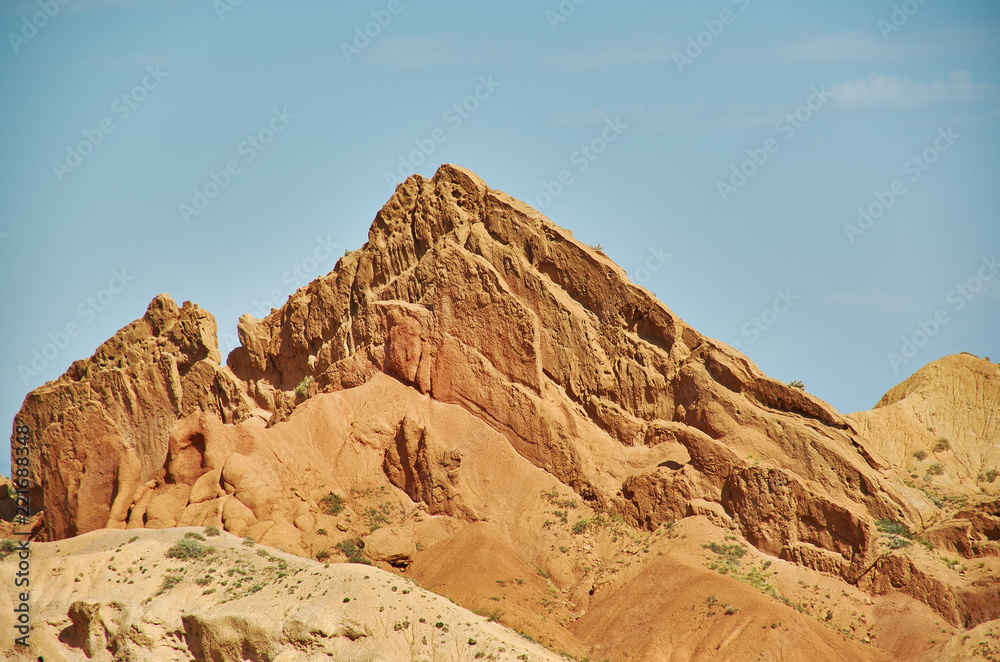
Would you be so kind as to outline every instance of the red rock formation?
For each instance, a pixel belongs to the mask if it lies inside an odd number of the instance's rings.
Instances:
[[[17,419],[39,434],[32,478],[43,488],[47,538],[58,539],[101,528],[213,525],[304,555],[330,549],[320,529],[360,537],[393,518],[394,530],[372,539],[374,557],[404,567],[412,561],[413,542],[447,545],[465,525],[486,521],[499,550],[519,548],[523,567],[549,563],[562,568],[559,581],[582,605],[595,593],[589,565],[560,567],[541,531],[552,525],[538,490],[572,490],[590,508],[651,532],[674,520],[695,516],[737,533],[760,551],[878,593],[901,588],[935,608],[953,624],[974,624],[1000,614],[996,592],[974,590],[888,552],[874,522],[889,519],[921,532],[934,505],[922,494],[886,478],[889,463],[851,421],[806,392],[769,378],[742,354],[693,330],[609,260],[530,208],[456,166],[443,166],[431,181],[415,175],[401,185],[373,222],[366,243],[261,321],[245,315],[238,326],[241,344],[220,367],[213,318],[190,303],[179,309],[165,294],[154,300],[144,318],[127,327],[61,378],[30,393]],[[347,505],[341,515],[322,504],[334,488]],[[942,545],[967,545],[960,533],[934,533]],[[388,496],[377,509],[348,489]],[[575,641],[561,629],[553,641]]]

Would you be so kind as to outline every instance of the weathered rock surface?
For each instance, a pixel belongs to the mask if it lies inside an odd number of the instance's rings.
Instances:
[[[29,393],[17,421],[34,431],[31,469],[34,484],[42,487],[41,507],[46,511],[46,534],[53,540],[109,526],[123,526],[137,490],[150,481],[193,481],[202,472],[198,443],[170,454],[169,439],[178,419],[196,412],[208,412],[227,424],[239,422],[249,415],[250,406],[239,383],[220,364],[215,320],[209,313],[190,303],[180,308],[166,295],[155,298],[144,316],[101,345],[91,358],[74,362],[65,375]],[[160,499],[153,506],[161,511],[169,506]],[[171,469],[179,475],[165,475]]]
[[[559,655],[388,572],[362,565],[340,564],[328,566],[262,547],[248,548],[237,538],[224,534],[201,543],[212,552],[202,558],[176,559],[165,555],[186,534],[202,530],[163,530],[95,532],[56,543],[35,544],[33,551],[34,573],[31,648],[16,647],[13,612],[5,608],[0,615],[0,656],[9,661],[36,660],[109,662],[126,660],[242,662],[312,662],[318,660],[401,662],[422,659],[455,662],[485,658],[515,662],[519,659],[557,661]],[[12,604],[16,562],[0,561],[0,602]]]
[[[949,511],[898,471],[901,452],[882,431],[886,420],[938,421],[939,408],[911,405],[942,378],[936,373],[895,388],[874,412],[846,417],[808,393],[769,378],[740,353],[693,330],[607,258],[533,210],[456,166],[443,166],[430,181],[416,175],[400,185],[371,225],[368,241],[261,321],[245,315],[238,326],[241,344],[221,367],[212,316],[189,303],[179,307],[165,294],[154,300],[145,317],[120,331],[92,357],[29,395],[17,419],[38,437],[31,471],[44,507],[45,540],[58,540],[102,528],[154,529],[211,525],[299,555],[372,560],[384,568],[405,571],[460,602],[527,630],[549,645],[581,656],[645,650],[641,659],[666,660],[685,647],[683,633],[644,647],[610,631],[624,595],[637,595],[651,567],[681,568],[711,585],[748,582],[758,589],[755,611],[798,592],[794,581],[831,582],[857,612],[870,596],[893,596],[892,614],[909,610],[919,628],[941,618],[952,628],[971,627],[1000,616],[1000,597],[989,567],[962,575],[939,552],[994,559],[1000,512],[976,500]],[[947,418],[953,431],[996,425],[995,364],[967,384],[978,393],[963,416]],[[680,520],[696,535],[738,541],[705,553],[697,544],[663,544],[659,561],[639,542],[670,530]],[[780,592],[736,559],[713,565],[712,553],[746,543],[775,565]],[[801,596],[800,608],[845,636],[860,626],[851,616],[819,612],[818,602]],[[221,651],[227,624],[185,621],[191,637]],[[74,641],[91,641],[91,623],[113,608],[78,607]],[[885,522],[926,537],[931,551],[886,533]],[[644,595],[640,607],[655,612],[679,606],[662,596]],[[824,639],[824,659],[863,658]],[[983,439],[961,436],[961,452],[982,450]],[[509,591],[502,610],[488,590],[496,585]],[[733,650],[729,659],[750,659],[760,649]],[[573,625],[585,616],[601,637]],[[708,638],[703,655],[725,643]],[[933,645],[904,655],[933,655]],[[711,627],[703,618],[689,627]]]

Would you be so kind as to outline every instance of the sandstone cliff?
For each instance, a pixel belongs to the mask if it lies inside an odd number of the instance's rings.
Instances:
[[[685,645],[656,623],[679,607],[677,586],[663,582],[662,573],[683,572],[707,586],[753,586],[744,608],[791,622],[808,613],[837,635],[820,654],[803,644],[803,659],[841,659],[848,643],[852,658],[933,655],[937,644],[895,640],[880,649],[852,649],[855,638],[869,644],[876,632],[861,634],[858,614],[877,606],[885,624],[917,612],[909,628],[943,620],[945,629],[977,626],[1000,615],[997,583],[984,567],[972,581],[943,561],[932,540],[926,550],[886,530],[920,534],[945,518],[933,495],[910,484],[894,469],[900,452],[861,416],[844,417],[819,399],[768,377],[743,355],[689,327],[608,259],[532,209],[456,166],[443,166],[430,181],[415,175],[400,186],[372,223],[368,241],[262,321],[245,315],[239,325],[241,345],[220,365],[213,318],[203,310],[159,296],[147,313],[61,377],[30,394],[16,422],[33,427],[39,448],[31,467],[44,507],[44,538],[53,541],[99,529],[213,525],[293,553],[344,559],[343,542],[354,540],[368,558],[484,613],[501,610],[504,623],[530,632],[551,647],[582,655],[638,653],[634,659],[667,659]],[[851,617],[806,597],[798,583],[820,584],[821,577],[854,608]],[[942,536],[939,548],[969,556],[996,555],[998,537],[984,523],[977,545],[961,551]],[[793,635],[816,640],[815,619],[804,618]],[[974,500],[964,505],[987,524],[993,507]],[[637,608],[629,633],[615,633],[611,624]],[[722,631],[708,615],[684,627]],[[750,627],[746,610],[732,620],[733,632]],[[998,398],[992,390],[974,408],[988,409]],[[704,655],[724,644],[705,639]],[[677,540],[675,527],[699,540]]]

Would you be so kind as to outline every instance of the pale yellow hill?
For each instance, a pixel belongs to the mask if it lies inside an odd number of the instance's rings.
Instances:
[[[922,488],[932,487],[945,493],[973,494],[983,490],[995,494],[1000,488],[997,472],[1000,468],[1000,366],[970,354],[950,355],[927,365],[888,392],[872,410],[853,414],[847,417],[890,464],[909,474],[910,481]]]

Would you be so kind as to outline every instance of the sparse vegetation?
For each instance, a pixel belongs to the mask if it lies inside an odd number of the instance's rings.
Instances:
[[[588,246],[592,249],[596,251],[603,251],[603,244],[599,243],[595,244],[591,244]]]
[[[573,533],[578,535],[583,533],[591,522],[592,521],[588,519],[582,518],[573,525],[572,530]]]
[[[312,376],[307,376],[295,387],[294,391],[298,396],[303,397],[307,397],[310,385],[313,383],[314,379]]]
[[[246,536],[243,540],[243,545],[250,547],[253,547],[256,543],[254,539],[250,536]]]
[[[370,507],[364,511],[363,516],[367,525],[372,532],[390,523],[389,517],[392,513],[392,505],[387,502],[381,504],[377,507]]]
[[[212,537],[221,535],[221,530],[214,526],[205,526],[204,534],[207,536]]]
[[[933,451],[936,453],[948,451],[951,449],[950,443],[947,439],[943,437],[939,437],[933,447]]]
[[[725,574],[727,570],[732,570],[738,567],[742,558],[747,553],[747,548],[742,544],[737,543],[733,544],[720,544],[714,542],[702,545],[702,547],[708,549],[719,556],[724,565],[719,571]]]
[[[546,579],[551,578],[551,574],[545,569],[539,566],[536,566],[536,573],[540,576]]]
[[[927,467],[927,474],[931,476],[941,476],[944,472],[944,467],[940,462],[936,462]]]
[[[316,531],[317,535],[321,535],[325,536],[329,534],[325,528],[321,528]]]
[[[15,552],[15,545],[14,541],[5,539],[0,542],[0,560],[3,560]]]
[[[914,451],[912,455],[918,461],[923,461],[927,456],[927,452],[921,449],[917,449],[919,450]]]
[[[913,535],[907,526],[902,523],[889,520],[880,520],[876,522],[876,527],[878,531],[888,534],[891,536],[902,537],[908,539],[912,539]]]
[[[981,480],[985,480],[985,482],[992,483],[1000,476],[1000,471],[994,468],[986,471],[983,475]]]
[[[331,491],[325,496],[321,498],[320,505],[323,511],[328,514],[335,515],[339,514],[343,509],[345,505],[345,499]],[[326,530],[322,530],[324,535]]]
[[[796,379],[788,382],[788,386],[801,390],[805,390],[805,383],[800,380]]]
[[[888,546],[892,549],[897,549],[904,548],[910,545],[911,541],[907,539],[896,536],[890,536],[888,542]]]
[[[358,539],[346,539],[337,543],[335,547],[345,555],[349,562],[353,563],[371,565],[370,561],[363,556],[362,547],[362,542]]]
[[[325,561],[330,558],[331,554],[330,549],[325,549],[316,553],[316,559],[319,561]]]
[[[184,534],[184,538],[193,539],[201,541],[207,541],[206,537],[200,534],[192,532],[188,532]]]
[[[179,540],[164,553],[167,557],[185,560],[198,559],[213,553],[215,551],[211,547],[203,544],[194,539],[185,537]]]

